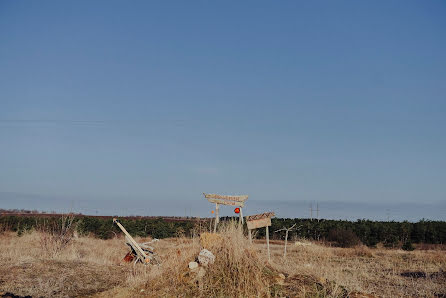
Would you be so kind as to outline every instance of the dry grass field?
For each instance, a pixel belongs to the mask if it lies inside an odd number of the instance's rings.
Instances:
[[[309,242],[289,242],[287,258],[283,258],[283,243],[276,241],[271,244],[272,260],[268,264],[265,243],[259,240],[251,245],[235,226],[227,226],[221,233],[222,240],[212,244],[210,248],[216,255],[216,262],[204,271],[190,272],[187,264],[196,258],[200,250],[200,239],[172,238],[157,242],[156,249],[164,263],[160,266],[146,266],[123,263],[122,259],[128,250],[122,238],[103,240],[87,237],[74,238],[62,249],[53,249],[41,232],[29,232],[19,237],[16,233],[5,232],[0,235],[0,294],[40,297],[133,297],[137,296],[162,297],[360,297],[446,297],[446,252],[442,250],[416,250],[411,252],[378,248],[373,250],[362,246],[354,248],[335,248]],[[140,242],[148,239],[136,239]]]

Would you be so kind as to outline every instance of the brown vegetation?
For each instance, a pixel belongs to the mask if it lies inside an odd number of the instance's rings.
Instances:
[[[52,222],[45,221],[38,227],[40,239],[40,245],[44,253],[51,257],[55,256],[65,249],[69,245],[73,238],[74,232],[75,230],[73,225],[74,217],[73,215],[63,215],[56,221],[50,221]]]
[[[446,294],[446,256],[442,250],[416,250],[410,252],[380,248],[372,249],[362,246],[350,248],[335,248],[304,241],[289,244],[287,259],[283,258],[283,241],[272,244],[272,261],[268,264],[265,244],[260,241],[251,246],[235,225],[229,225],[220,231],[221,240],[205,244],[216,256],[216,262],[203,273],[189,271],[187,264],[196,258],[200,249],[199,238],[189,239],[181,237],[162,240],[155,244],[163,262],[162,266],[150,266],[125,264],[122,259],[128,250],[122,238],[103,240],[87,237],[73,238],[56,253],[46,254],[46,244],[42,244],[42,237],[48,237],[45,231],[29,231],[19,237],[16,233],[6,232],[0,235],[0,292],[37,296],[73,296],[132,297],[136,296],[187,297],[193,296],[206,297],[266,297],[271,296],[306,297],[346,297],[363,297],[367,294],[384,297],[421,296],[438,296]],[[137,239],[141,243],[147,239]]]

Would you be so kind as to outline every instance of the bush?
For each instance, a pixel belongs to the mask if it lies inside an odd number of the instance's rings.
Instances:
[[[50,257],[54,257],[58,255],[61,251],[69,245],[73,238],[74,234],[74,224],[73,226],[74,216],[72,215],[64,215],[59,218],[54,220],[45,221],[37,228],[41,232],[40,237],[40,244],[44,252],[46,252]]]
[[[402,249],[406,251],[413,251],[415,249],[410,241],[406,241],[402,246]]]
[[[350,230],[344,229],[332,229],[331,231],[330,229],[328,236],[328,240],[331,241],[335,242],[338,246],[343,247],[353,247],[360,244],[361,242],[360,240],[354,232]]]
[[[395,235],[391,235],[386,239],[384,241],[384,246],[387,248],[393,248],[398,247],[400,242],[399,241],[398,237]]]

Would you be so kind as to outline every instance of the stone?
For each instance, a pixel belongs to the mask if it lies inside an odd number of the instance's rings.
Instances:
[[[201,267],[198,269],[197,278],[202,279],[206,274],[206,270],[202,267]]]
[[[199,263],[204,266],[207,266],[214,263],[215,261],[215,257],[213,253],[206,249],[202,249],[199,254],[198,259]]]
[[[311,243],[307,242],[296,241],[294,244],[296,246],[311,246]]]
[[[280,273],[275,277],[275,280],[276,284],[283,285],[285,284],[285,280],[286,278],[284,274]]]
[[[190,262],[189,265],[189,269],[192,270],[198,268],[198,266],[199,266],[197,262]]]

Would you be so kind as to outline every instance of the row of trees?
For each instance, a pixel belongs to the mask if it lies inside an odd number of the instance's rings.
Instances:
[[[189,220],[168,221],[161,218],[145,218],[120,218],[121,223],[131,235],[145,237],[149,236],[160,239],[164,238],[181,236],[190,237],[195,233],[198,235],[200,227],[203,231],[205,225],[203,220],[199,221]],[[74,216],[73,223],[76,232],[80,235],[87,235],[97,237],[103,239],[109,239],[122,234],[121,230],[114,224],[112,218],[81,216]],[[0,217],[0,231],[13,231],[18,233],[18,235],[37,229],[45,225],[56,225],[62,216],[51,216],[51,217],[4,215]]]
[[[312,220],[306,219],[272,218],[272,226],[269,230],[271,239],[284,239],[285,232],[274,233],[273,231],[296,224],[297,229],[289,234],[289,238],[303,238],[320,241],[325,240],[335,241],[342,246],[347,246],[349,241],[359,241],[368,246],[375,246],[380,242],[389,248],[411,243],[446,244],[446,222],[423,220],[416,222],[388,222],[365,220],[359,220],[354,222],[338,220]],[[184,220],[172,221],[159,218],[122,218],[121,222],[130,234],[143,237],[150,236],[156,238],[164,238],[182,236],[191,237],[209,229],[211,219],[199,220]],[[90,235],[104,239],[109,239],[122,233],[112,222],[112,218],[106,218],[83,216],[75,216],[73,223],[79,235]],[[2,215],[0,219],[0,230],[6,230],[15,231],[20,235],[25,232],[36,228],[46,223],[57,221],[61,217],[53,216],[49,217]],[[260,229],[256,232],[259,239],[265,237],[265,229]],[[233,218],[222,218],[222,221],[233,220]]]
[[[358,238],[363,244],[373,247],[382,242],[386,247],[394,247],[408,243],[446,244],[446,221],[435,221],[423,220],[416,222],[397,222],[393,221],[389,222],[365,220],[350,221],[334,220],[326,220],[290,219],[273,219],[271,230],[275,230],[285,226],[290,226],[296,223],[299,228],[293,235],[294,237],[311,239],[316,240],[336,240],[331,238],[337,238],[341,241],[340,237],[352,237],[347,234],[352,234]],[[284,237],[284,235],[270,235],[273,236]]]

